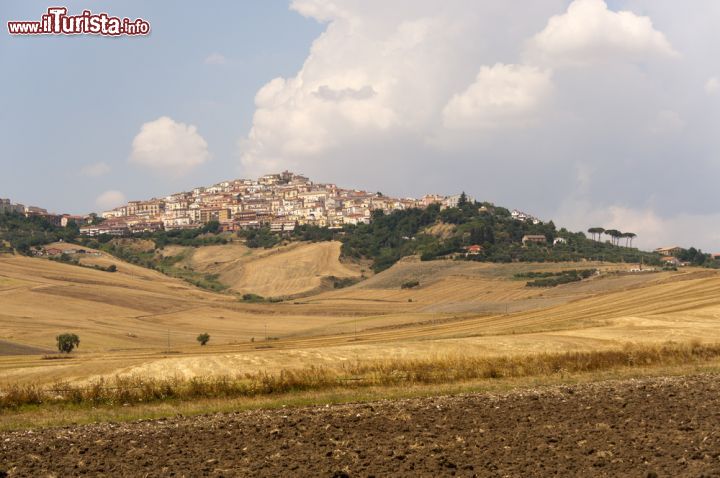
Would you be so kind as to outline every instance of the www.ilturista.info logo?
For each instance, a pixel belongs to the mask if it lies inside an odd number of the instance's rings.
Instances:
[[[7,21],[8,31],[11,35],[75,35],[84,34],[110,36],[135,35],[148,35],[150,31],[150,23],[140,18],[134,19],[114,17],[104,13],[95,14],[88,10],[84,10],[80,15],[68,15],[67,7],[50,7],[42,16],[40,21]]]

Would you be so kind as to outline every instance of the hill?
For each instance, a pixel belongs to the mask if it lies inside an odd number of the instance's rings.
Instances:
[[[230,295],[203,291],[180,280],[103,255],[86,259],[116,263],[118,271],[113,273],[53,261],[0,254],[0,332],[5,358],[0,357],[0,382],[46,382],[61,379],[82,380],[119,373],[158,376],[223,374],[315,365],[335,367],[350,360],[384,360],[465,354],[483,356],[576,350],[605,350],[628,342],[655,343],[671,340],[720,340],[720,329],[715,318],[720,311],[720,275],[715,271],[692,268],[676,272],[628,273],[629,266],[608,263],[496,264],[455,261],[423,261],[407,259],[367,280],[345,289],[331,290],[285,303],[245,303]],[[528,288],[515,274],[586,267],[592,266],[602,271],[599,276],[549,289]],[[41,360],[40,354],[53,347],[56,334],[75,331],[82,340],[72,360]],[[305,245],[292,245],[284,252],[263,251],[256,264],[260,269],[294,254],[309,254]],[[210,345],[200,348],[194,338],[202,331],[211,334]],[[327,254],[332,243],[317,243],[311,254]],[[213,255],[200,257],[208,267],[214,267]],[[417,287],[402,289],[403,282],[418,280]],[[11,350],[11,346],[35,347],[36,355],[29,348]],[[268,280],[268,287],[283,287]],[[312,274],[302,278],[306,285]]]
[[[309,243],[297,242],[269,249],[251,248],[237,242],[224,245],[208,246],[197,248],[185,248],[171,246],[162,251],[165,257],[181,257],[176,266],[189,268],[200,273],[216,276],[218,281],[227,286],[230,290],[241,294],[252,293],[267,297],[280,297],[295,296],[317,291],[324,286],[331,286],[330,281],[334,278],[359,279],[361,275],[360,266],[340,261],[341,243],[336,241]]]

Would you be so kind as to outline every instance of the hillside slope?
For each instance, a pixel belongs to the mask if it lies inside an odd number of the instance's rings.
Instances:
[[[181,254],[186,256],[180,264],[201,273],[217,275],[219,281],[238,293],[253,293],[268,297],[294,296],[311,292],[319,288],[323,284],[323,280],[330,277],[345,278],[359,278],[361,274],[359,266],[340,262],[341,242],[295,243],[270,249],[251,249],[239,243],[191,248],[169,247],[165,255]]]
[[[337,366],[350,360],[425,357],[460,353],[487,355],[607,349],[626,343],[701,340],[720,341],[720,272],[690,268],[675,272],[639,274],[610,274],[550,289],[525,288],[524,281],[511,279],[514,274],[540,265],[405,261],[367,281],[351,287],[279,304],[244,304],[232,296],[207,292],[159,273],[118,262],[118,272],[112,273],[42,259],[0,254],[0,356],[0,384],[82,379],[119,373],[158,376],[188,376],[237,373],[309,365]],[[52,349],[57,333],[76,332],[82,340],[74,360],[40,360],[41,350]],[[213,337],[208,347],[199,347],[194,337],[205,331]],[[402,289],[397,285],[408,278],[419,278],[419,288]],[[546,264],[545,268],[579,268],[590,264]],[[36,355],[18,355],[34,351],[17,345],[36,347]]]
[[[305,299],[308,303],[339,304],[354,306],[376,304],[386,308],[391,306],[423,313],[497,313],[516,312],[552,306],[603,292],[650,285],[669,277],[670,273],[638,274],[626,273],[630,266],[595,262],[575,263],[525,263],[501,264],[460,261],[420,261],[415,258],[405,258],[390,268],[349,288],[327,292]],[[595,268],[604,272],[601,277],[549,289],[525,287],[527,279],[516,279],[514,274],[544,271],[554,272],[579,268]],[[418,287],[403,288],[403,283],[418,282]]]

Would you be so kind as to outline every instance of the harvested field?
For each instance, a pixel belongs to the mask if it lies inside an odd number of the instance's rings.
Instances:
[[[6,355],[10,356],[19,355],[36,355],[46,353],[52,353],[53,351],[49,349],[45,349],[34,347],[22,345],[16,343],[0,340],[0,355]]]
[[[716,476],[720,474],[720,426],[717,419],[720,406],[720,375],[707,374],[688,377],[639,379],[514,391],[506,394],[487,393],[320,407],[255,411],[120,424],[102,424],[68,428],[0,433],[0,462],[10,477],[75,475],[146,476],[419,476]]]
[[[180,255],[184,259],[178,263],[200,273],[217,275],[220,282],[228,286],[231,290],[241,293],[253,293],[268,297],[291,296],[309,293],[321,287],[324,279],[332,276],[340,278],[359,278],[361,273],[358,267],[340,262],[340,242],[321,242],[317,243],[298,243],[267,249],[251,249],[239,243],[192,248],[167,247],[163,255]]]
[[[118,261],[118,272],[111,273],[34,258],[8,256],[0,258],[0,341],[45,350],[55,348],[55,335],[68,331],[78,333],[82,342],[72,361],[41,360],[41,354],[0,356],[0,388],[12,384],[48,384],[59,380],[85,381],[100,377],[136,374],[158,378],[231,375],[318,365],[331,367],[355,360],[400,360],[424,357],[521,355],[573,351],[607,350],[630,344],[656,344],[670,341],[720,343],[720,273],[690,268],[675,272],[639,274],[608,273],[580,282],[547,289],[525,288],[523,280],[512,280],[513,274],[534,270],[590,267],[596,264],[483,264],[451,262],[405,262],[352,287],[281,303],[246,303],[229,294],[209,293],[157,272]],[[420,287],[402,290],[397,283],[420,276]],[[197,346],[196,335],[207,331],[212,337],[208,347]]]
[[[241,270],[221,273],[219,278],[225,283],[230,284],[232,289],[245,293],[249,292],[268,297],[297,295],[310,292],[320,287],[324,278],[332,276],[340,278],[356,278],[360,276],[360,271],[339,262],[341,242],[321,242],[309,244],[294,245],[273,253],[269,253],[256,260],[247,262]]]

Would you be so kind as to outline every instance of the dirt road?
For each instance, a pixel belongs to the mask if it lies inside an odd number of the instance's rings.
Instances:
[[[274,476],[366,477],[371,476],[631,476],[635,477],[720,476],[720,375],[701,375],[692,377],[636,380],[516,391],[505,395],[483,394],[296,409],[266,410],[120,424],[109,424],[0,434],[0,470],[11,476]]]

